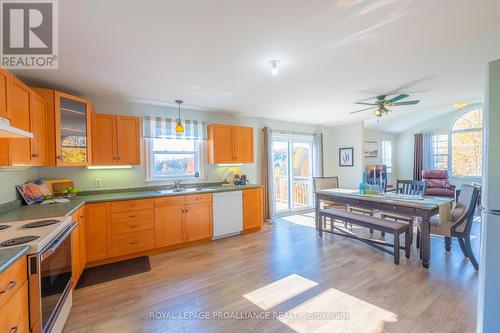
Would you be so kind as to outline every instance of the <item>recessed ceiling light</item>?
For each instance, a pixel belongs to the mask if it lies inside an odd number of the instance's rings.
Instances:
[[[278,75],[278,68],[277,68],[280,62],[279,60],[273,59],[275,60],[271,60],[269,63],[271,66],[272,67],[271,74],[274,76]]]
[[[461,109],[465,108],[468,104],[468,102],[458,102],[456,103],[452,106],[456,109]]]

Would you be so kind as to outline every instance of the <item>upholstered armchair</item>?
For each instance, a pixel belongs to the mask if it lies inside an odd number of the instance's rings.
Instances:
[[[448,172],[445,170],[422,170],[422,180],[426,181],[427,185],[426,188],[425,195],[430,196],[437,196],[455,198],[455,189],[456,187],[449,182]]]

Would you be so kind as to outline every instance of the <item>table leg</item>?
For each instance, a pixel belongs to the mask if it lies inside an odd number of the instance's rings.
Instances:
[[[319,215],[320,207],[320,200],[316,194],[315,197],[315,219],[316,229],[318,232],[320,237],[321,235],[322,237],[322,232],[320,227],[320,223],[321,223]]]
[[[430,263],[430,222],[428,217],[423,217],[422,220],[422,227],[420,231],[421,242],[420,243],[420,257],[423,267],[428,268]]]

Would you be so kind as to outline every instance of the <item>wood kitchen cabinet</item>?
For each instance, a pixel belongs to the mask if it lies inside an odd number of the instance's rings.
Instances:
[[[140,117],[100,114],[94,114],[92,121],[92,165],[136,165],[140,164]]]
[[[91,159],[91,116],[93,112],[93,107],[91,102],[86,99],[50,89],[42,88],[31,88],[35,91],[45,100],[47,107],[47,146],[48,164],[52,166],[83,166],[90,165]]]
[[[87,261],[89,262],[107,258],[108,256],[108,226],[109,214],[108,203],[97,203],[93,204],[89,204],[85,206],[86,238],[86,243]]]
[[[29,332],[28,297],[27,268],[27,263],[26,256],[23,256],[10,266],[7,270],[0,274],[0,332]]]
[[[10,108],[8,107],[10,87],[11,74],[6,70],[0,68],[0,117],[10,119]]]
[[[199,195],[193,195],[170,197],[155,198],[155,247],[162,247],[179,244],[185,242],[207,239],[212,237],[212,194],[201,194]]]
[[[184,224],[185,202],[185,196],[177,196],[175,197],[168,197],[156,198],[154,201],[155,209],[154,207],[155,215],[155,247],[157,248],[184,243]]]
[[[254,163],[254,147],[253,128],[249,127],[234,126],[228,125],[213,124],[208,126],[208,155],[209,163],[214,164],[220,164],[225,163],[229,164],[242,163]]]
[[[72,252],[72,277],[73,289],[75,288],[82,274],[85,267],[87,258],[86,257],[87,246],[86,242],[85,215],[85,208],[83,207],[76,212],[72,215],[72,223],[78,223],[77,227],[73,231],[71,236]]]
[[[31,95],[30,122],[30,129],[33,134],[33,138],[31,140],[31,166],[44,166],[48,165],[47,144],[48,146],[47,127],[47,106],[44,99],[36,93],[32,92]]]
[[[30,104],[31,100],[30,89],[19,80],[13,76],[11,77],[10,98],[9,107],[10,105],[11,125],[14,127],[30,132]],[[8,160],[1,164],[3,165],[14,166],[31,166],[31,139],[27,138],[23,138],[21,139],[9,139],[4,141],[5,143],[4,148],[6,151],[5,156]]]
[[[254,188],[252,189],[247,189],[243,190],[243,230],[247,230],[251,229],[260,228],[263,223],[263,203],[262,188]]]

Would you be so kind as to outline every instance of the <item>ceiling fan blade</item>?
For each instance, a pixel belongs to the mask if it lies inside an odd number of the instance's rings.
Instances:
[[[378,104],[371,103],[361,102],[357,102],[354,104],[365,105],[375,106]]]
[[[414,105],[419,103],[419,100],[415,100],[413,101],[409,101],[393,103],[392,106],[396,106],[409,105]]]
[[[378,101],[379,100],[383,100],[388,96],[384,94],[382,95],[380,95],[376,97]]]
[[[348,114],[352,114],[361,112],[377,108],[375,107],[369,107],[371,108],[367,108],[351,112]]]
[[[391,102],[392,103],[408,97],[410,96],[406,94],[401,94],[388,100],[388,102]]]

